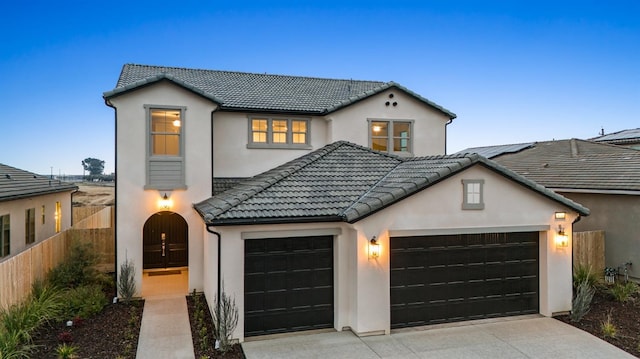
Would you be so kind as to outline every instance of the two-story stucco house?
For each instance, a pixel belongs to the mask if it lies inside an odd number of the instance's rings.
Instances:
[[[0,262],[39,242],[71,227],[71,195],[77,188],[74,184],[62,182],[0,163]]]
[[[114,89],[103,94],[107,105],[116,109],[116,209],[117,263],[132,259],[138,268],[136,279],[145,293],[144,274],[157,269],[188,268],[188,289],[203,290],[212,303],[224,282],[224,291],[237,299],[240,318],[234,337],[242,341],[249,336],[324,328],[347,329],[361,335],[388,333],[393,328],[532,313],[550,314],[571,309],[571,225],[589,210],[478,155],[446,156],[446,127],[456,117],[452,112],[393,82],[343,80],[136,65],[125,65]]]

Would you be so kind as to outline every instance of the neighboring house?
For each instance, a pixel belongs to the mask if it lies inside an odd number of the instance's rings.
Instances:
[[[572,222],[588,213],[587,209],[479,156],[446,156],[446,127],[456,115],[394,82],[356,81],[135,65],[125,65],[114,90],[104,93],[106,104],[116,110],[116,228],[118,265],[129,259],[137,265],[136,280],[144,292],[143,271],[187,266],[190,289],[203,290],[212,304],[223,280],[226,292],[234,296],[241,312],[235,337],[242,341],[247,336],[321,328],[350,329],[359,335],[388,333],[391,328],[529,313],[551,314],[571,309],[571,258],[570,235]],[[554,219],[557,211],[566,214],[565,219]]]
[[[74,184],[62,182],[9,166],[0,163],[0,261],[7,259],[33,245],[71,227],[71,193],[78,189]]]
[[[618,145],[631,148],[633,149],[640,150],[640,127],[635,129],[629,129],[616,132],[608,134],[604,134],[600,136],[590,139],[592,141],[603,143]]]
[[[504,166],[562,195],[586,206],[591,210],[591,215],[574,224],[574,231],[605,230],[605,261],[607,266],[617,268],[628,262],[632,262],[629,275],[640,281],[640,201],[640,151],[613,145],[583,140],[572,139],[510,145],[492,146],[467,149],[459,153],[472,152],[490,158]]]

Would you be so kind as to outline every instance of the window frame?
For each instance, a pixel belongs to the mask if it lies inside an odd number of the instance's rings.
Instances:
[[[4,215],[0,215],[0,258],[8,257],[11,253],[10,232],[10,214],[6,214]],[[6,247],[6,253],[4,252]]]
[[[387,123],[387,151],[379,151],[382,152],[404,156],[413,156],[414,150],[414,124],[415,120],[407,119],[393,119],[371,118],[367,118],[367,133],[369,148],[373,149],[373,123],[378,122]],[[396,137],[394,135],[394,129],[395,125],[400,123],[409,124],[408,151],[394,151],[394,141]],[[383,138],[381,135],[375,138]]]
[[[250,115],[248,118],[248,137],[247,148],[252,149],[310,149],[311,145],[310,141],[311,135],[311,118],[299,117],[264,115]],[[253,120],[267,120],[266,142],[254,142]],[[286,139],[285,143],[277,143],[273,141],[273,137],[274,133],[283,133],[281,132],[275,132],[273,128],[273,121],[286,121]],[[305,143],[293,143],[294,134],[301,134],[304,132],[293,132],[293,123],[296,121],[304,122],[306,127],[305,138]],[[261,133],[264,131],[255,131],[255,133]]]
[[[60,233],[62,228],[62,209],[61,202],[56,200],[55,205],[54,219],[55,225],[55,233]]]
[[[186,124],[186,114],[187,106],[164,105],[146,104],[144,105],[146,120],[146,131],[145,135],[146,139],[145,147],[146,155],[146,166],[145,175],[146,177],[144,189],[172,190],[177,189],[186,189],[185,160]],[[180,123],[179,144],[179,155],[153,155],[152,112],[157,110],[162,111],[180,111]],[[152,164],[161,164],[164,163],[178,163],[180,170],[180,178],[178,181],[169,183],[152,183]]]
[[[36,222],[35,218],[36,214],[35,208],[29,208],[25,210],[25,245],[29,245],[35,243],[36,238],[35,234]]]
[[[483,210],[485,206],[484,201],[484,179],[462,179],[463,194],[462,209],[465,210]],[[475,201],[471,202],[469,196],[471,194],[478,194],[478,202]],[[479,185],[478,191],[470,191],[470,185],[475,185]]]

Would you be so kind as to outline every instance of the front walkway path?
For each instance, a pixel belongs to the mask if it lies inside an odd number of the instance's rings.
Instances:
[[[633,358],[635,357],[588,333],[552,318],[538,317],[528,317],[512,320],[467,322],[464,326],[431,327],[395,331],[390,335],[373,336],[360,338],[349,331],[302,335],[290,335],[275,339],[250,341],[242,344],[247,359],[328,358],[335,359],[346,358],[377,359],[381,358],[410,359],[428,358],[432,359],[481,358],[545,358],[564,359],[586,358],[599,359]]]
[[[136,357],[138,359],[195,359],[185,294],[146,297],[144,307]]]

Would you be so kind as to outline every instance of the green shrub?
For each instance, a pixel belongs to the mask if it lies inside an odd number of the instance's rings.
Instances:
[[[21,337],[20,333],[15,333],[4,331],[0,327],[0,358],[5,359],[30,359],[32,350],[34,349],[32,345],[23,343],[20,338]]]
[[[118,290],[122,297],[127,301],[131,300],[135,295],[137,290],[135,280],[135,266],[132,261],[127,259],[120,267],[120,274],[118,278]]]
[[[67,320],[73,318],[88,318],[100,312],[108,303],[108,302],[100,286],[95,284],[91,285],[87,285],[69,289],[62,295],[65,301],[64,309],[59,320]]]
[[[579,322],[589,311],[591,302],[593,297],[595,293],[595,288],[590,284],[588,280],[585,280],[579,284],[577,288],[575,297],[572,302],[572,309],[570,315],[570,319],[574,322]]]
[[[64,288],[73,288],[89,284],[96,284],[101,282],[101,273],[94,268],[95,264],[97,263],[98,257],[91,243],[81,242],[78,240],[73,240],[71,244],[69,256],[60,264],[51,270],[48,274],[48,282],[55,287]]]
[[[582,265],[574,266],[573,275],[573,284],[574,288],[578,288],[580,284],[586,281],[589,285],[595,288],[599,284],[599,279],[597,275],[593,272],[591,266]]]
[[[615,300],[620,302],[624,302],[630,299],[632,295],[638,292],[638,286],[633,282],[628,282],[624,284],[618,282],[609,288],[609,292]]]
[[[606,320],[602,322],[601,327],[602,333],[604,337],[606,337],[615,338],[617,330],[617,328],[614,324],[611,319],[611,313],[609,313]]]
[[[66,359],[75,358],[76,356],[77,347],[66,343],[63,343],[56,348],[56,353],[58,358],[62,359]]]

